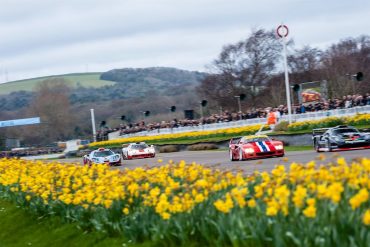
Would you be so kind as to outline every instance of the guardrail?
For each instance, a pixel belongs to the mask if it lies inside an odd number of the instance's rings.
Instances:
[[[109,133],[108,138],[109,140],[116,139],[121,137],[142,136],[148,136],[162,134],[178,133],[194,131],[211,130],[228,128],[245,126],[259,124],[264,124],[267,122],[266,118],[256,118],[254,119],[249,119],[236,121],[208,124],[196,126],[189,126],[174,128],[166,128],[140,132],[121,136],[119,135],[119,131]],[[351,116],[355,115],[359,113],[370,113],[370,105],[365,106],[357,107],[343,109],[339,109],[324,111],[312,112],[300,114],[292,114],[292,120],[297,122],[304,121],[320,119],[332,116],[340,117],[345,116]],[[280,121],[288,121],[288,115],[283,115]]]

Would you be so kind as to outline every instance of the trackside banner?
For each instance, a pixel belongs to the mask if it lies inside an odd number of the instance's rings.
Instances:
[[[40,117],[36,117],[34,118],[19,119],[13,120],[0,121],[0,128],[3,127],[9,127],[25,125],[39,124],[40,122]]]

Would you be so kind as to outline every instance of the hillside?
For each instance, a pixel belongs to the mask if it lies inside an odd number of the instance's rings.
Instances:
[[[100,87],[114,85],[115,83],[111,81],[100,80],[101,72],[96,72],[94,73],[76,73],[70,74],[41,77],[23,80],[9,82],[0,84],[0,94],[3,95],[19,91],[33,91],[38,83],[44,80],[54,78],[59,78],[64,79],[67,84],[72,88],[85,87],[89,87],[98,88]]]
[[[115,69],[101,74],[101,80],[110,81],[118,83],[113,87],[122,92],[121,93],[124,98],[129,98],[141,96],[145,96],[149,94],[158,93],[159,95],[172,96],[178,95],[195,88],[204,77],[207,74],[198,72],[182,70],[173,68],[161,67],[152,67],[150,68],[141,68],[135,69],[131,68],[119,69]]]
[[[38,82],[52,78],[63,78],[71,88],[70,95],[70,100],[73,105],[94,103],[101,104],[105,104],[114,100],[120,100],[129,99],[158,96],[163,96],[176,97],[191,93],[204,77],[207,74],[198,72],[182,70],[173,68],[156,67],[154,68],[131,69],[133,68],[115,69],[102,73],[91,73],[71,74],[43,77],[5,83],[0,85],[0,110],[5,110],[10,111],[19,109],[28,105],[34,96],[33,91]]]

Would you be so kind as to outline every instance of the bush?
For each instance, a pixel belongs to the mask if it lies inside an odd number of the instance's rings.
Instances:
[[[179,150],[179,146],[177,145],[167,145],[159,147],[159,152],[162,153],[178,152]]]
[[[190,151],[194,151],[209,150],[213,150],[218,149],[218,146],[216,144],[210,143],[203,143],[199,144],[196,144],[188,146],[188,150]]]
[[[287,131],[288,129],[289,122],[287,121],[282,121],[276,125],[274,129],[274,131]]]

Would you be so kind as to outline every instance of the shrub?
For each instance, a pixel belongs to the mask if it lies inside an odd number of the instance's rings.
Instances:
[[[274,131],[287,131],[288,129],[289,122],[287,121],[282,121],[276,125],[274,129]]]
[[[178,152],[179,150],[179,146],[177,145],[167,145],[159,147],[159,152],[162,153]]]
[[[218,149],[218,146],[216,144],[212,143],[203,143],[199,144],[196,144],[188,146],[188,150],[191,151],[196,151],[207,150],[211,150]]]

